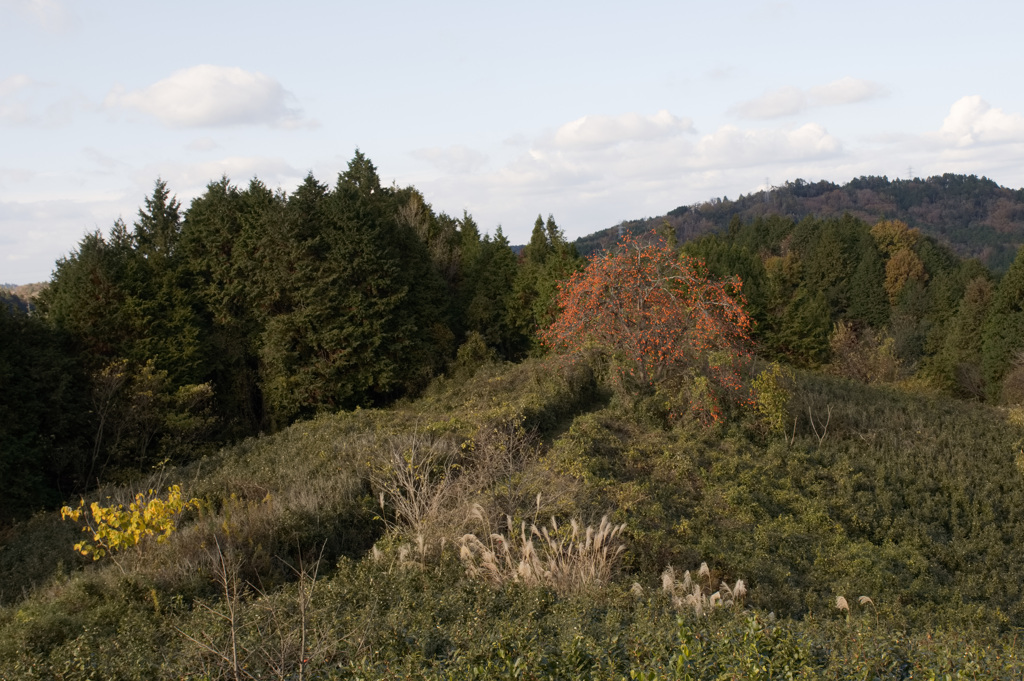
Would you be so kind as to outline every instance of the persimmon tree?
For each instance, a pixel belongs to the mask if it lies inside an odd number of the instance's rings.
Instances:
[[[641,238],[626,234],[614,248],[590,257],[587,267],[559,286],[558,303],[562,313],[541,335],[545,346],[572,351],[596,348],[610,354],[619,366],[620,378],[634,390],[685,395],[689,407],[707,424],[722,419],[722,405],[728,399],[749,402],[742,389],[741,370],[748,360],[751,322],[743,307],[742,282],[737,278],[721,281],[711,278],[701,260],[678,254],[653,232]]]

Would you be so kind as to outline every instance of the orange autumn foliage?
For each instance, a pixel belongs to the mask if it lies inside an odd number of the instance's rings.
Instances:
[[[723,399],[743,400],[740,370],[749,358],[751,320],[743,308],[742,283],[738,278],[719,282],[710,277],[702,260],[676,254],[654,231],[641,239],[627,235],[611,250],[591,256],[588,266],[560,286],[557,302],[562,312],[553,324],[541,333],[542,341],[548,347],[578,351],[592,346],[609,353],[619,362],[620,370],[639,388],[669,384],[689,395],[689,407],[706,423],[721,421]]]

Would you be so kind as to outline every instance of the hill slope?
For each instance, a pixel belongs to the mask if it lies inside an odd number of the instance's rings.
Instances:
[[[860,177],[844,185],[824,181],[809,183],[799,179],[771,189],[769,193],[761,191],[731,201],[727,198],[715,199],[690,206],[681,206],[662,216],[623,223],[627,229],[641,231],[659,227],[666,221],[674,228],[681,242],[726,228],[735,217],[747,222],[761,216],[776,214],[786,216],[798,221],[809,215],[820,217],[837,217],[849,213],[870,223],[883,219],[899,219],[948,245],[961,257],[977,258],[992,270],[1003,271],[1011,264],[1018,247],[1024,243],[1024,189],[1015,190],[1002,187],[989,179],[963,175],[946,174],[925,179],[891,180],[885,177]],[[576,246],[583,255],[613,243],[618,237],[619,227],[614,227],[577,239]]]
[[[202,501],[169,539],[94,565],[73,561],[74,528],[43,515],[6,532],[0,559],[6,604],[0,611],[0,676],[13,679],[37,676],[128,678],[229,678],[242,670],[263,679],[313,674],[319,678],[621,678],[671,667],[691,670],[698,678],[749,678],[754,667],[834,678],[901,677],[924,669],[1020,675],[1023,650],[1006,628],[1023,625],[1024,479],[1018,454],[1024,437],[1019,415],[978,405],[866,386],[809,373],[796,376],[789,411],[796,424],[788,435],[768,435],[751,414],[735,412],[729,426],[706,430],[694,422],[667,423],[655,400],[633,402],[614,397],[600,361],[551,357],[515,365],[487,364],[439,382],[422,398],[387,410],[362,410],[301,422],[276,435],[248,441],[188,468],[166,470],[143,487],[177,483]],[[696,587],[708,608],[713,584],[743,578],[750,587],[743,606],[716,607],[714,617],[701,616],[661,572],[672,564],[679,580],[704,559],[711,569]],[[613,555],[557,548],[583,545],[582,527],[606,515],[625,526],[622,536],[599,532]],[[531,534],[536,560],[553,567],[547,578],[519,560],[532,523],[551,532]],[[466,553],[466,532],[497,548],[487,570]],[[599,567],[607,562],[610,576],[572,587],[573,565]],[[97,495],[124,499],[132,490],[107,489]],[[848,615],[834,607],[840,594],[852,605]],[[561,573],[549,562],[558,550]],[[581,521],[578,536],[567,522]]]

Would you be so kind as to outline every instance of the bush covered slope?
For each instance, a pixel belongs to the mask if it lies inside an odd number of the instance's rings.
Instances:
[[[200,502],[166,543],[144,542],[118,559],[87,564],[70,549],[79,532],[48,514],[9,529],[0,552],[4,605],[0,615],[0,676],[7,678],[630,678],[781,677],[787,670],[831,678],[904,677],[918,670],[981,671],[979,678],[1019,678],[1023,651],[1014,634],[1024,623],[1020,594],[1024,540],[1024,433],[1020,413],[811,374],[798,374],[792,386],[786,434],[773,433],[750,412],[735,412],[726,424],[707,429],[688,417],[671,423],[657,399],[626,400],[613,392],[607,368],[599,358],[556,356],[509,366],[463,355],[462,362],[421,397],[386,410],[359,410],[300,422],[273,436],[252,439],[183,468],[167,469],[137,487],[100,489],[95,498],[127,499],[138,489],[176,484]],[[705,614],[677,586],[669,593],[663,570],[673,565],[677,582],[692,569]],[[711,607],[712,591],[744,579],[748,593],[731,606]],[[593,552],[594,530],[603,516],[626,526],[621,535],[602,535],[611,551]],[[495,569],[484,570],[469,534],[495,550]],[[533,536],[534,568],[522,569],[524,541]],[[513,569],[501,567],[504,546]]]

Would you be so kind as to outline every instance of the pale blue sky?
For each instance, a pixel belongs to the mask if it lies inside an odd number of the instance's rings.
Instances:
[[[409,2],[119,2],[72,0],[0,0],[0,282],[24,283],[48,279],[56,258],[72,250],[86,231],[107,230],[119,215],[130,221],[159,175],[185,203],[223,173],[242,185],[255,175],[288,191],[309,171],[330,184],[358,147],[374,161],[384,181],[418,186],[437,211],[472,214],[491,233],[500,224],[513,242],[525,241],[537,213],[552,213],[570,238],[715,196],[734,196],[797,178],[843,182],[860,175],[977,173],[1014,188],[1024,186],[1024,90],[1019,85],[1024,59],[1021,3],[801,2]]]

